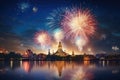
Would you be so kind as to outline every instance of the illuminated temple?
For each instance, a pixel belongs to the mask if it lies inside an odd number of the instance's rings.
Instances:
[[[68,54],[62,50],[62,44],[63,43],[59,42],[58,49],[53,55],[55,55],[63,57],[67,56]]]

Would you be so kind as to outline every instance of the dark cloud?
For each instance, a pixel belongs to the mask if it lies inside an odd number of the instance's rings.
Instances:
[[[21,39],[17,36],[15,34],[7,33],[6,32],[2,33],[0,31],[0,47],[4,48],[10,51],[13,50],[13,51],[16,50],[18,51],[19,49],[19,47],[21,43]]]

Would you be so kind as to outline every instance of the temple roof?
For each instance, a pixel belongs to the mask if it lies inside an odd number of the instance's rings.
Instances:
[[[67,56],[68,54],[62,50],[62,44],[63,43],[59,42],[58,46],[58,50],[52,55],[63,56]]]

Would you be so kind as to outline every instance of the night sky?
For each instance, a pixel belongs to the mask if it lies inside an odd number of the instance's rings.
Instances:
[[[54,10],[61,8],[70,7],[74,7],[72,6],[86,8],[92,11],[90,12],[95,16],[97,23],[96,29],[97,28],[95,35],[89,39],[89,45],[86,45],[85,48],[91,47],[94,53],[106,53],[108,54],[112,52],[116,49],[117,52],[120,52],[119,47],[120,49],[120,4],[119,0],[94,0],[0,0],[0,48],[3,48],[9,51],[13,51],[17,52],[24,53],[26,49],[30,48],[31,49],[36,53],[38,53],[43,52],[48,50],[48,48],[43,49],[43,48],[40,47],[43,45],[39,45],[34,39],[37,32],[42,31],[47,31],[51,36],[53,31],[51,29],[48,25],[46,25],[48,21],[47,19],[53,11]],[[69,41],[63,41],[64,46],[72,46],[72,50],[74,46],[74,45],[69,44]],[[75,50],[76,52],[78,51],[76,50]],[[56,46],[57,48],[57,43]]]

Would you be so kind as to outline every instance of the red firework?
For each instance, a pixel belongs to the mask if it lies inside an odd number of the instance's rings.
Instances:
[[[96,28],[96,21],[94,17],[91,13],[90,10],[86,9],[87,10],[77,9],[69,9],[71,10],[67,10],[62,21],[61,20],[61,25],[64,31],[65,31],[66,37],[66,38],[70,38],[73,39],[80,36],[82,37],[87,41],[88,41],[88,37],[92,36],[95,32]]]
[[[51,43],[51,38],[49,34],[45,31],[39,31],[41,32],[37,32],[35,36],[35,41],[41,45],[46,46],[50,45]]]

